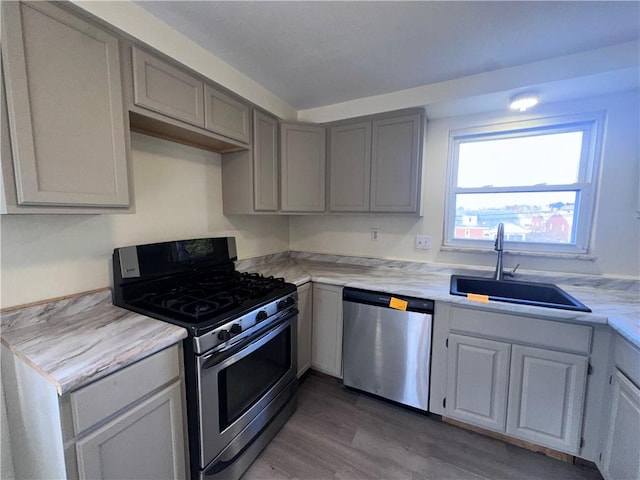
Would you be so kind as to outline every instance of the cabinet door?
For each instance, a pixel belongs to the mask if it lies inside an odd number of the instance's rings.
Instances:
[[[297,376],[300,377],[311,366],[312,348],[312,312],[313,306],[312,302],[313,296],[312,283],[309,282],[298,288],[298,362],[297,360],[298,368]]]
[[[536,348],[514,345],[512,351],[509,391],[509,409],[507,417],[507,434],[535,443],[571,453],[578,453],[579,447],[582,417],[588,362],[588,358],[584,356]]]
[[[2,2],[2,49],[18,205],[128,206],[127,154],[125,117],[123,106],[118,41],[116,37],[52,4],[41,2]]]
[[[281,124],[281,211],[286,212],[323,212],[325,208],[325,179],[326,149],[325,140],[326,136],[324,127],[292,124]]]
[[[510,344],[454,334],[449,334],[448,373],[446,404],[446,415],[475,425],[503,432],[505,428],[510,351]]]
[[[184,433],[182,419],[181,382],[176,383],[123,414],[94,432],[76,442],[79,476],[81,480],[91,480],[106,479],[113,480],[146,479],[150,480],[165,479],[185,479]]]
[[[277,211],[278,207],[278,123],[276,119],[256,110],[254,114],[254,140],[253,145],[254,165],[253,176],[254,198],[254,210],[259,211]]]
[[[342,310],[342,287],[314,283],[313,289],[312,367],[318,370],[342,379],[342,331],[343,327]]]
[[[418,114],[375,121],[373,123],[371,182],[371,191],[370,210],[374,212],[408,212],[412,213],[418,211],[420,172],[420,163],[422,143],[422,116]]]
[[[620,371],[616,370],[613,376],[613,389],[612,406],[602,463],[603,467],[602,474],[606,480],[615,480],[636,479],[640,478],[640,390],[628,379]]]
[[[250,143],[251,128],[250,127],[250,110],[249,106],[215,89],[208,85],[205,85],[205,128],[216,133],[238,140],[244,143]]]
[[[200,80],[177,68],[137,48],[132,47],[134,82],[134,100],[135,104],[200,127],[204,127],[204,83]]]
[[[329,177],[330,193],[329,206],[330,211],[369,211],[371,168],[371,121],[352,125],[346,125],[332,128],[330,132],[330,156]]]

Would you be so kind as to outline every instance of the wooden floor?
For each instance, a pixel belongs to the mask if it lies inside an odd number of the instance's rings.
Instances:
[[[562,462],[444,423],[437,419],[344,388],[335,380],[309,375],[300,383],[298,409],[245,474],[242,480],[265,479],[410,479],[516,479],[601,480],[599,473],[591,469]]]

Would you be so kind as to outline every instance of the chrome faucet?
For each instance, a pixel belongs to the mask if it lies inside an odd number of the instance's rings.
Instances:
[[[500,222],[497,228],[497,233],[494,248],[494,250],[498,252],[498,255],[496,267],[493,277],[494,280],[501,281],[504,279],[503,264],[503,254],[504,232],[504,224]]]
[[[493,277],[493,279],[499,281],[503,281],[505,276],[513,277],[520,264],[517,264],[515,268],[510,272],[505,272],[503,269],[503,261],[504,239],[504,224],[499,222],[495,243],[494,250],[498,252],[498,255],[496,267]]]

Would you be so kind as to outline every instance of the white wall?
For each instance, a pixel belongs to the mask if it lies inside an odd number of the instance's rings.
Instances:
[[[495,254],[492,250],[486,253],[465,253],[441,251],[448,154],[448,130],[539,116],[546,116],[607,110],[606,132],[601,162],[602,172],[592,245],[592,260],[564,258],[504,255],[507,268],[519,263],[522,269],[601,274],[636,277],[640,274],[638,202],[639,168],[639,91],[605,96],[570,102],[542,105],[532,114],[510,114],[506,111],[438,119],[428,123],[424,154],[422,203],[424,214],[423,218],[404,216],[359,215],[299,216],[290,219],[290,249],[300,251],[365,256],[406,260],[492,267],[495,263]],[[434,248],[430,251],[414,250],[414,238],[416,234],[431,235],[434,241]],[[380,229],[379,241],[369,240],[372,226]]]
[[[212,236],[236,236],[239,258],[245,258],[288,250],[288,218],[272,216],[248,217],[244,216],[226,217],[222,216],[221,160],[218,154],[134,133],[132,141],[136,213],[115,215],[4,215],[0,218],[1,234],[1,304],[2,308],[104,287],[111,286],[111,255],[114,247],[179,239]]]

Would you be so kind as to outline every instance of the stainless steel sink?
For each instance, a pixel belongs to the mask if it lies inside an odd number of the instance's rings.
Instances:
[[[465,296],[472,294],[487,296],[489,300],[569,310],[591,312],[589,308],[560,288],[553,284],[512,281],[499,281],[487,278],[466,276],[451,275],[450,294],[454,295]]]

